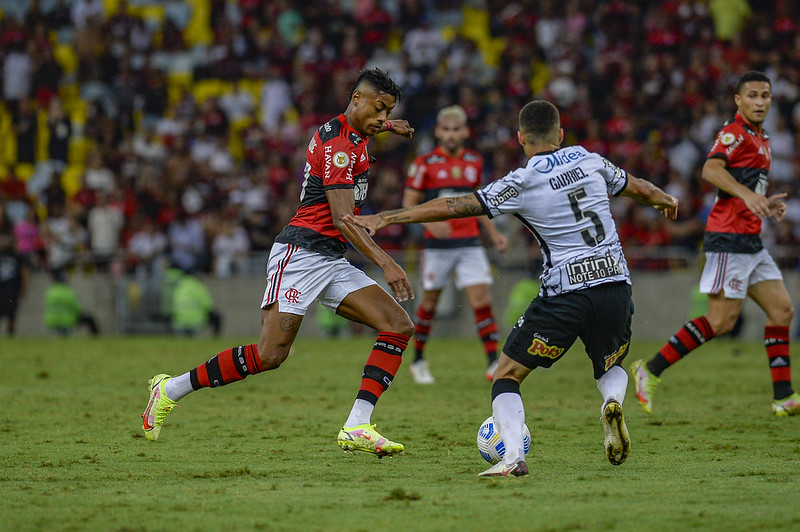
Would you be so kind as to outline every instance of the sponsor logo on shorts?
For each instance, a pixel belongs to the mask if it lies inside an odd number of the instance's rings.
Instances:
[[[628,342],[623,345],[615,352],[611,354],[604,357],[604,367],[607,372],[625,351],[630,343]]]
[[[299,299],[301,292],[295,288],[291,287],[285,292],[284,296],[288,302],[296,304],[300,302]]]
[[[529,354],[546,358],[556,359],[562,355],[565,349],[557,346],[550,346],[539,338],[535,338],[527,351]]]

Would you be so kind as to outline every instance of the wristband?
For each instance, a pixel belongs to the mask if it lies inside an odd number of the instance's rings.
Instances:
[[[387,121],[384,122],[384,125],[385,131],[391,131],[394,127],[392,122],[387,120]]]

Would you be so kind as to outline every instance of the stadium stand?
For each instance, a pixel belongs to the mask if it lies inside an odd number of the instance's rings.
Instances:
[[[616,214],[633,268],[668,269],[693,264],[713,193],[699,178],[699,169],[716,130],[734,111],[730,87],[744,69],[763,69],[773,80],[774,103],[765,128],[777,134],[782,167],[774,188],[790,193],[789,213],[784,223],[766,223],[765,239],[783,268],[797,268],[800,242],[800,156],[800,33],[792,13],[800,12],[797,0],[741,2],[742,11],[724,11],[723,2],[547,0],[440,2],[382,0],[298,2],[246,0],[0,0],[0,74],[3,93],[0,108],[0,182],[15,177],[35,186],[9,214],[20,222],[29,208],[38,214],[43,237],[37,264],[48,268],[53,236],[49,222],[54,201],[77,222],[73,265],[91,269],[92,251],[85,235],[88,214],[98,199],[88,160],[94,150],[114,177],[108,200],[126,215],[114,267],[135,272],[138,258],[127,249],[137,219],[148,218],[164,236],[183,215],[200,221],[210,250],[221,226],[242,228],[248,235],[252,252],[261,253],[297,206],[305,147],[313,129],[340,110],[358,70],[379,65],[400,81],[407,98],[397,113],[418,129],[413,144],[378,137],[370,148],[379,161],[373,169],[382,188],[397,194],[380,194],[365,211],[399,206],[405,168],[415,153],[431,146],[434,109],[458,103],[469,112],[472,146],[486,155],[487,179],[497,178],[520,163],[514,132],[517,109],[531,98],[552,98],[563,110],[568,143],[581,143],[680,197],[682,204],[679,223],[665,223],[632,203],[620,202]],[[49,102],[57,98],[70,122],[67,161],[54,161],[49,149]],[[503,259],[510,264],[528,264],[536,254],[528,237],[514,225],[507,226],[522,252]],[[382,244],[399,251],[412,241],[413,232],[378,234]],[[203,256],[198,267],[211,273],[214,256]],[[27,120],[20,109],[32,105],[36,120]],[[254,259],[248,268],[264,268]]]

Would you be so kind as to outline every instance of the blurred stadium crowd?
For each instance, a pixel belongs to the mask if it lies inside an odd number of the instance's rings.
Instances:
[[[800,41],[798,1],[692,0],[641,1],[541,0],[364,0],[297,2],[286,0],[0,0],[0,56],[2,92],[0,119],[0,232],[15,234],[19,250],[39,269],[83,266],[116,272],[150,272],[164,258],[186,270],[212,272],[221,277],[263,269],[263,254],[298,205],[307,142],[317,126],[346,109],[351,84],[361,69],[379,65],[400,83],[406,96],[394,115],[408,119],[417,131],[412,143],[387,134],[376,137],[370,147],[378,162],[373,167],[367,211],[399,207],[406,167],[415,154],[432,148],[435,112],[444,105],[461,104],[470,116],[471,145],[486,157],[486,181],[502,176],[521,162],[515,134],[517,110],[532,98],[549,98],[560,107],[568,144],[579,143],[681,198],[680,220],[673,224],[632,203],[616,202],[618,227],[635,268],[670,268],[676,253],[696,254],[714,191],[702,183],[698,173],[719,126],[734,114],[734,82],[746,69],[764,70],[773,81],[773,105],[765,126],[772,144],[772,190],[789,192],[789,214],[783,224],[767,223],[764,237],[783,267],[796,268],[800,238]],[[400,250],[413,243],[414,229],[395,225],[375,238],[388,249]],[[529,241],[513,221],[506,228],[525,250]]]

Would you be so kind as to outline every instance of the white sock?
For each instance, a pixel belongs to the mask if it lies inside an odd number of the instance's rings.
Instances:
[[[611,399],[615,399],[621,406],[624,402],[628,380],[628,373],[620,366],[614,366],[601,377],[597,381],[597,387],[603,397],[603,405],[601,408],[601,413],[607,402]]]
[[[525,417],[521,395],[507,392],[499,395],[492,401],[493,417],[505,446],[504,463],[511,465],[520,460],[524,459],[523,429]]]
[[[168,398],[174,401],[178,401],[195,390],[191,386],[190,372],[185,373],[185,374],[171,378],[164,384],[164,392]]]
[[[372,413],[375,407],[372,403],[362,399],[356,399],[348,418],[344,426],[347,427],[352,427],[370,422]]]

